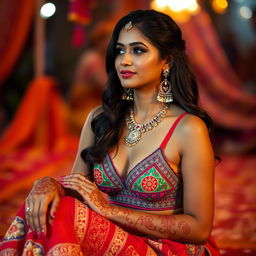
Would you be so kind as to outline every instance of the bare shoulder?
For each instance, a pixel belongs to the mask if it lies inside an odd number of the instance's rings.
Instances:
[[[103,112],[103,110],[102,106],[98,106],[94,108],[88,113],[90,114],[88,114],[83,127],[81,135],[81,139],[86,136],[87,138],[88,134],[90,136],[92,136],[93,133],[91,127],[92,120],[98,115]]]
[[[88,118],[92,119],[99,115],[100,114],[104,111],[102,106],[100,106],[102,105],[98,106],[94,108],[89,112],[88,117]]]
[[[184,135],[193,135],[202,133],[207,132],[208,134],[208,129],[205,123],[202,119],[195,115],[191,114],[186,114],[182,119],[180,123],[180,132]]]

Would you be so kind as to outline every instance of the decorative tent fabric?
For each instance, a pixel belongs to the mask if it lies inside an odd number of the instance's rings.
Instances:
[[[32,20],[34,12],[35,0],[4,0],[0,2],[0,57],[0,84],[1,86],[12,70],[22,50],[28,34]]]
[[[13,120],[4,134],[0,142],[0,184],[1,190],[0,197],[0,201],[4,200],[10,197],[21,188],[28,187],[38,178],[43,176],[52,174],[60,169],[69,168],[73,161],[78,142],[77,138],[73,138],[68,134],[66,122],[67,113],[65,104],[61,98],[57,83],[53,78],[46,77],[40,77],[31,82],[25,95]],[[67,169],[67,174],[71,171]]]
[[[203,9],[199,14],[192,16],[190,22],[185,23],[180,25],[182,29],[184,37],[187,42],[187,50],[194,69],[200,84],[200,97],[202,106],[206,109],[213,118],[214,122],[220,125],[228,128],[246,130],[256,130],[256,98],[245,91],[238,78],[233,71],[219,42],[218,37],[208,14]]]

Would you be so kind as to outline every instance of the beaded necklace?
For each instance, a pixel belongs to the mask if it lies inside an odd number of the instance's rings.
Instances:
[[[125,139],[126,143],[129,147],[131,147],[135,145],[140,141],[142,134],[149,131],[158,125],[162,120],[165,117],[168,107],[167,105],[166,107],[156,114],[156,116],[154,117],[149,121],[147,123],[141,124],[136,123],[134,119],[134,115],[133,110],[130,110],[130,113],[126,120],[126,123],[129,131],[128,134]]]

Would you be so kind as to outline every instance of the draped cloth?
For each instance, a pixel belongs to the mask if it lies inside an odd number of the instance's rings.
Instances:
[[[76,256],[80,255],[91,256],[113,255],[154,256],[152,255],[185,256],[193,256],[206,255],[206,249],[212,255],[220,255],[212,237],[206,245],[198,245],[175,242],[167,239],[159,239],[151,237],[144,237],[129,233],[119,226],[91,210],[85,205],[79,201],[69,196],[63,196],[61,200],[56,216],[51,226],[49,224],[46,237],[43,238],[35,237],[27,225],[24,216],[24,204],[21,208],[7,232],[0,245],[0,255],[63,255],[61,256],[69,255]]]
[[[0,202],[10,198],[16,192],[23,188],[29,188],[35,180],[43,176],[56,174],[60,170],[68,170],[72,163],[77,149],[78,139],[70,136],[66,123],[67,117],[66,105],[61,97],[57,81],[51,77],[43,76],[35,79],[29,84],[28,89],[18,109],[14,118],[4,133],[0,140],[0,185],[1,189],[0,198]]]
[[[27,36],[29,32],[33,18],[35,2],[34,0],[1,0],[0,3],[0,57],[0,85],[3,83],[10,73],[16,63],[26,41]]]
[[[242,130],[252,130],[256,132],[256,98],[245,91],[241,82],[235,73],[232,69],[230,64],[227,59],[226,55],[221,46],[215,29],[209,16],[206,11],[202,10],[197,15],[191,16],[191,20],[188,22],[180,25],[184,38],[187,42],[187,51],[194,70],[199,82],[200,100],[203,108],[207,110],[215,123],[223,127]]]

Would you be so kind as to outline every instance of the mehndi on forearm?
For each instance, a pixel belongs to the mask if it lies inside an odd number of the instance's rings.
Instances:
[[[193,217],[189,215],[184,214],[174,215],[160,215],[138,211],[117,206],[112,206],[108,211],[108,219],[122,226],[133,230],[136,232],[155,237],[160,238],[164,238],[183,242],[200,243],[205,243],[205,238],[200,233],[200,226],[198,221]]]

